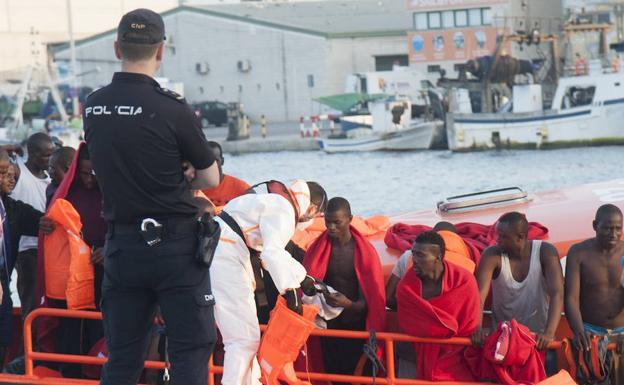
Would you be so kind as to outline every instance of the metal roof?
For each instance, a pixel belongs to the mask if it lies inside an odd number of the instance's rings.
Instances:
[[[166,22],[167,17],[183,12],[189,12],[249,23],[255,25],[330,38],[401,36],[412,28],[412,16],[403,0],[319,0],[315,1],[287,2],[245,2],[234,4],[203,5],[185,5],[160,13]],[[116,28],[76,41],[77,47],[101,38],[116,34]],[[52,51],[58,53],[69,48],[69,43],[60,43],[50,44]]]
[[[315,1],[291,2],[243,2],[235,4],[226,4],[207,6],[188,6],[192,8],[218,14],[225,17],[233,17],[239,20],[246,20],[252,23],[269,23],[276,26],[288,29],[301,29],[331,37],[369,36],[400,35],[412,28],[412,17],[404,0],[320,0]]]

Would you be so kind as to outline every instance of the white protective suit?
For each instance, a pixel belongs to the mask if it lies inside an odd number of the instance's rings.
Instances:
[[[243,195],[232,200],[223,208],[237,223],[245,235],[247,244],[220,218],[216,218],[221,227],[221,235],[210,270],[212,289],[216,301],[215,314],[217,325],[222,335],[225,349],[224,368],[222,385],[259,385],[260,370],[255,358],[260,342],[260,333],[254,296],[255,280],[247,245],[253,249],[259,251],[263,267],[269,272],[281,295],[288,289],[298,288],[306,276],[306,269],[286,252],[285,247],[294,234],[297,224],[295,220],[295,211],[291,203],[279,194],[266,193]],[[310,193],[306,182],[298,179],[289,188],[302,215],[310,205]]]

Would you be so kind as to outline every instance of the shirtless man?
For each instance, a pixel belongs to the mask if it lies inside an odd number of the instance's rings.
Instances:
[[[623,215],[619,208],[611,204],[605,204],[597,210],[593,226],[595,233],[595,237],[574,245],[570,249],[567,258],[565,284],[566,289],[565,308],[568,321],[575,335],[574,342],[578,348],[589,350],[590,345],[589,340],[591,335],[608,335],[617,342],[617,352],[621,353],[624,349],[624,288],[620,282],[622,271],[622,260],[624,256],[624,242],[620,239],[622,235]],[[618,374],[616,380],[612,384],[624,384],[624,376]],[[617,363],[616,359],[616,368],[621,366]]]
[[[537,335],[537,348],[544,349],[553,339],[560,319],[563,306],[563,274],[557,250],[551,243],[527,240],[528,223],[524,215],[517,212],[509,212],[500,217],[496,226],[497,237],[496,244],[484,250],[476,274],[481,300],[482,308],[492,286],[492,310],[495,328],[498,323],[514,318]],[[486,335],[480,325],[472,338],[475,345],[483,345]]]
[[[383,277],[379,258],[374,248],[357,230],[350,226],[352,218],[350,206],[346,199],[338,197],[329,200],[325,214],[326,231],[309,247],[304,259],[304,266],[310,276],[325,283],[337,291],[336,293],[324,292],[326,304],[344,309],[338,317],[328,321],[326,326],[330,329],[355,330],[382,330],[385,322],[385,307]],[[354,339],[321,338],[321,344],[325,369],[330,373],[353,374],[356,365],[362,353],[363,340]]]

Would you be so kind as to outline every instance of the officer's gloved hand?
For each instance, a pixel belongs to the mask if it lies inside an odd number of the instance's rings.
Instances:
[[[308,296],[313,296],[317,293],[315,286],[314,287],[315,279],[309,276],[306,276],[306,277],[300,284],[301,289],[304,294]]]
[[[287,305],[288,308],[293,311],[302,316],[303,312],[301,301],[297,298],[297,295],[296,290],[292,289],[288,289],[283,296],[285,298]]]

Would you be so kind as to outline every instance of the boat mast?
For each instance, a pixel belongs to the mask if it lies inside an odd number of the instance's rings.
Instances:
[[[75,44],[73,32],[73,26],[72,13],[71,0],[66,0],[67,10],[68,27],[70,46],[71,74],[72,72],[71,81],[72,109],[73,116],[77,116],[80,115],[79,107],[78,92],[78,82],[76,64],[76,57]]]

